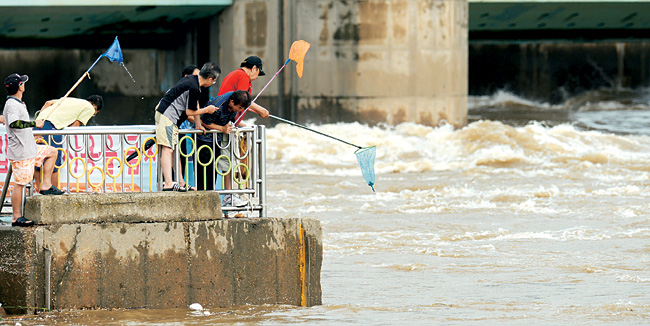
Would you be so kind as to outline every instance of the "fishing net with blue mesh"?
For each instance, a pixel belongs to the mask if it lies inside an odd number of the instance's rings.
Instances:
[[[363,177],[369,186],[372,188],[373,192],[375,191],[374,187],[375,179],[374,165],[376,153],[376,145],[371,147],[367,147],[356,149],[355,153],[361,169]]]

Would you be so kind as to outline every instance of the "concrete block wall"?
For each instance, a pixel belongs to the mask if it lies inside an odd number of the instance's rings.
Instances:
[[[131,217],[129,222],[121,222],[114,218],[79,223],[72,221],[53,224],[43,224],[30,228],[0,227],[0,301],[5,306],[41,307],[57,309],[102,308],[185,308],[196,301],[206,307],[225,307],[244,304],[282,304],[311,306],[321,304],[320,272],[322,260],[322,232],[320,221],[305,219],[202,219],[189,218],[178,221],[175,217],[137,221]],[[50,197],[37,196],[27,199],[54,201],[60,197],[60,204],[65,205],[65,196]],[[35,218],[43,223],[47,218]],[[165,205],[160,205],[160,211],[165,210]],[[15,309],[9,313],[22,312]]]

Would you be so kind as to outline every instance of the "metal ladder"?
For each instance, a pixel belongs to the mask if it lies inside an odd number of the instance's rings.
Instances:
[[[11,202],[7,205],[5,201],[11,178],[12,174],[12,167],[13,166],[9,165],[7,173],[2,191],[0,198],[0,203],[2,203],[2,208],[7,207],[12,207]],[[24,216],[26,198],[28,193],[31,197],[33,194],[33,179],[25,187],[27,192],[23,191],[21,205],[21,216]]]

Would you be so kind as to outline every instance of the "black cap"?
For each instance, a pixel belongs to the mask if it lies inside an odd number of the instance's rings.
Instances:
[[[29,78],[28,77],[27,75],[22,75],[22,76],[16,73],[15,73],[6,77],[4,81],[5,88],[7,92],[11,95],[16,94],[20,85],[23,83],[27,82]]]
[[[262,61],[259,57],[255,56],[250,56],[244,60],[243,63],[247,63],[258,67],[260,71],[259,76],[265,76],[265,74],[263,70],[262,69]]]

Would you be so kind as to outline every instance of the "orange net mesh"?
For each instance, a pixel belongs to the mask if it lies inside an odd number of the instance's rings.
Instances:
[[[303,74],[303,70],[304,60],[306,54],[310,47],[310,43],[303,40],[298,40],[293,43],[290,50],[289,58],[297,63],[296,70],[299,77],[301,78]]]

